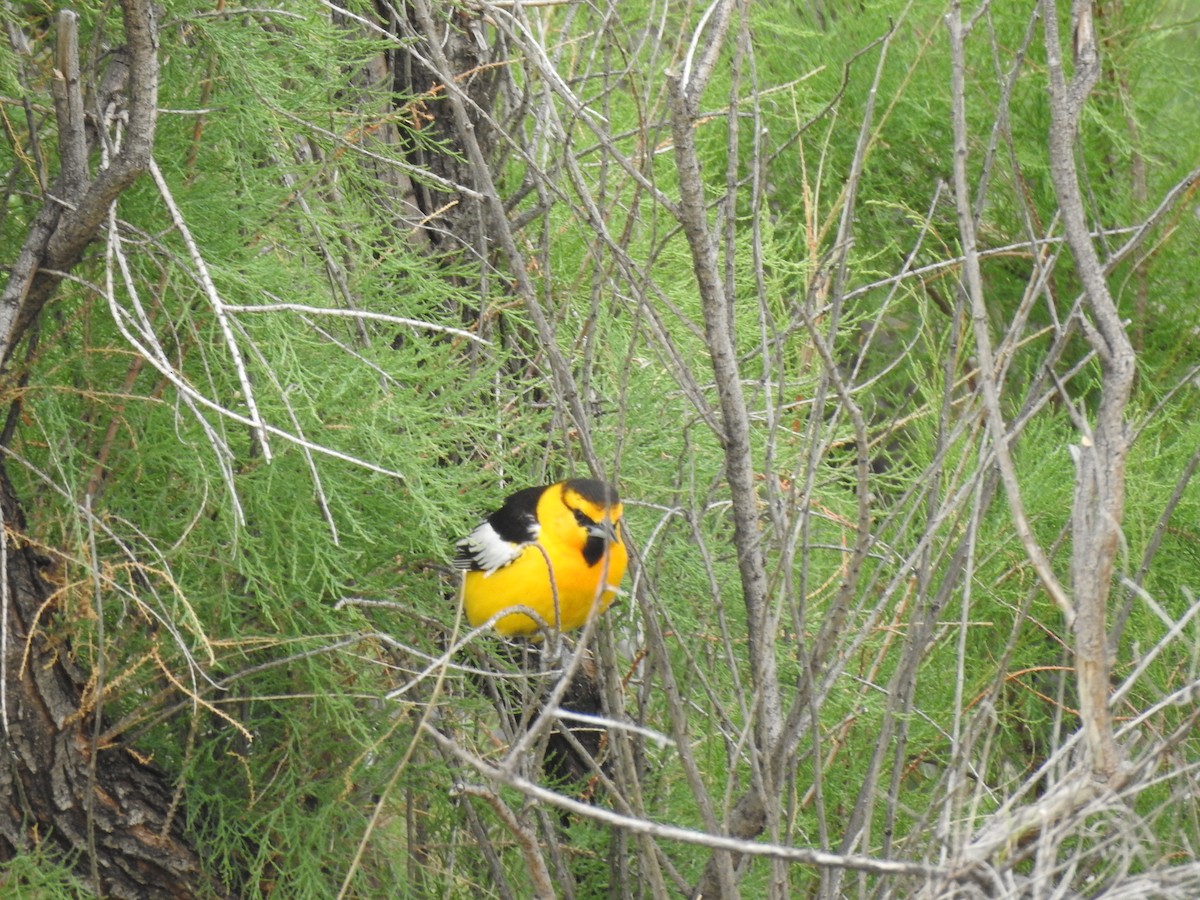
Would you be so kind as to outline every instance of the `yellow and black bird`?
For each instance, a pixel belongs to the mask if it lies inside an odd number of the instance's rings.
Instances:
[[[476,628],[508,608],[522,606],[533,610],[547,626],[565,631],[582,627],[593,613],[604,612],[613,601],[627,566],[627,551],[621,535],[622,504],[615,489],[601,480],[571,479],[543,487],[532,487],[516,492],[457,544],[456,568],[464,570],[463,601],[468,622]],[[516,612],[499,617],[494,626],[503,636],[530,635],[539,631],[539,624],[527,614]]]

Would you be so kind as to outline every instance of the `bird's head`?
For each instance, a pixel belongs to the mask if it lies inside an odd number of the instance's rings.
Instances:
[[[578,545],[589,565],[596,565],[611,546],[624,550],[620,530],[623,508],[616,490],[604,482],[591,479],[572,479],[561,483],[542,500],[550,505],[543,523],[557,520],[563,533],[570,536],[571,543]]]

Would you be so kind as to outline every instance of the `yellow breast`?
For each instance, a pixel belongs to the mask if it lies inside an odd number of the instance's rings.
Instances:
[[[469,571],[464,574],[463,600],[468,620],[473,627],[478,627],[505,610],[514,607],[527,607],[547,626],[564,631],[581,628],[592,615],[605,611],[612,602],[627,566],[627,552],[620,533],[620,504],[611,510],[590,510],[599,520],[611,515],[617,541],[606,543],[604,553],[591,565],[584,553],[589,535],[562,502],[561,495],[548,494],[538,508],[539,529],[537,542],[524,547],[514,561],[490,572]],[[515,612],[501,617],[494,625],[505,636],[537,633],[543,627],[527,614]]]

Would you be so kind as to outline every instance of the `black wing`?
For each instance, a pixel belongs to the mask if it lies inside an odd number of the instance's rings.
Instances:
[[[466,537],[458,541],[454,567],[459,569],[490,572],[509,564],[519,556],[524,545],[537,540],[539,529],[536,513],[538,500],[547,488],[533,487],[517,492],[507,498],[502,506],[481,523]]]

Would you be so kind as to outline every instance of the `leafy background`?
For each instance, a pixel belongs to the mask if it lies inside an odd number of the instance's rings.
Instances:
[[[430,135],[429,119],[448,116],[442,97],[394,95],[360,76],[374,59],[409,47],[317,5],[237,12],[171,1],[161,15],[162,106],[154,158],[222,300],[233,307],[288,303],[408,317],[416,327],[291,310],[232,315],[234,340],[263,420],[311,445],[272,435],[269,461],[249,429],[208,407],[198,409],[117,329],[112,304],[137,313],[177,377],[225,408],[247,416],[246,390],[188,248],[153,180],[144,177],[120,202],[121,244],[139,294],[105,288],[106,250],[99,246],[61,290],[10,379],[9,400],[20,400],[9,465],[59,594],[48,619],[85,671],[106,660],[105,732],[177,777],[188,822],[215,874],[245,896],[524,896],[527,858],[488,806],[453,796],[452,785],[474,775],[419,730],[423,716],[466,751],[495,762],[506,749],[495,709],[459,669],[426,678],[397,701],[385,697],[440,655],[457,628],[447,564],[454,540],[514,488],[588,471],[587,447],[622,488],[638,561],[597,638],[602,661],[632,720],[675,737],[673,745],[629,738],[638,762],[637,814],[706,831],[705,805],[724,810],[754,779],[744,617],[720,442],[703,419],[716,400],[691,259],[666,202],[677,194],[662,75],[684,57],[698,11],[675,3],[539,8],[527,23],[559,81],[507,31],[500,46],[494,175],[505,197],[536,184],[510,211],[537,302],[578,387],[586,420],[575,418],[503,257],[464,242],[431,249],[388,211],[379,172],[412,152],[455,153]],[[930,835],[950,809],[975,824],[1037,782],[1033,774],[1075,729],[1068,635],[1017,542],[1002,492],[984,486],[973,350],[957,300],[960,238],[949,188],[952,139],[944,2],[763,3],[749,11],[750,59],[723,51],[695,130],[735,308],[784,684],[820,684],[770,837],[785,844],[936,861]],[[1015,449],[1028,516],[1061,577],[1068,573],[1073,427],[1061,403],[1041,398],[1056,327],[1079,288],[1069,264],[1052,267],[1044,296],[1030,296],[1033,238],[1047,259],[1061,252],[1047,165],[1044,50],[1025,3],[980,9],[968,48],[970,175],[981,189],[979,226],[991,328],[1008,342],[1002,401],[1008,417],[1029,416]],[[1113,591],[1117,682],[1154,646],[1159,653],[1117,708],[1127,718],[1196,679],[1195,626],[1168,634],[1193,603],[1198,503],[1185,478],[1197,441],[1192,357],[1199,230],[1190,190],[1109,281],[1139,349],[1121,573],[1131,578],[1157,539],[1141,591]],[[1196,165],[1196,22],[1180,2],[1105,3],[1098,18],[1105,70],[1085,114],[1078,147],[1097,244],[1111,252]],[[658,860],[631,835],[577,817],[566,826],[506,788],[497,793],[538,836],[566,894],[641,896],[650,866],[693,884],[711,851],[700,844],[660,843]],[[17,2],[0,16],[36,40],[31,54],[0,59],[5,184],[0,259],[13,259],[36,207],[37,166],[22,102],[47,84],[51,35],[43,6]],[[1190,740],[1172,758],[1174,774],[1130,801],[1144,828],[1133,870],[1192,854],[1197,836]],[[6,878],[34,896],[76,896],[74,877],[45,859],[17,859]],[[1085,410],[1099,382],[1078,335],[1053,368]],[[1114,877],[1101,856],[1109,834],[1098,824],[1073,834],[1088,878]],[[863,492],[869,492],[870,547],[859,575],[845,570]],[[108,7],[82,6],[85,40],[114,41]],[[828,875],[798,866],[789,875],[796,894],[832,890]],[[853,406],[869,434],[869,484],[858,476]],[[765,895],[774,870],[759,860],[741,883],[747,895]],[[975,783],[968,804],[946,778],[965,758]],[[36,133],[52,144],[52,117],[34,105]],[[665,636],[666,656],[646,644],[647,616]],[[884,882],[862,874],[842,886],[866,894]],[[1166,708],[1153,726],[1166,731],[1186,710]],[[853,207],[846,179],[862,147]],[[838,244],[843,219],[853,219],[853,242]],[[696,768],[681,760],[681,727]],[[489,657],[486,635],[467,651]]]

